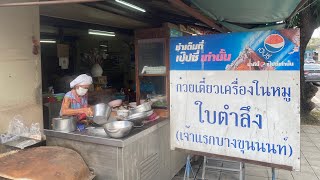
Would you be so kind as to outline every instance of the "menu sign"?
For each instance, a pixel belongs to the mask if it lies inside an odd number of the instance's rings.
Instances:
[[[170,45],[170,97],[171,106],[170,111],[171,145],[172,149],[178,148],[200,152],[225,156],[277,165],[296,170],[300,170],[300,64],[299,57],[300,35],[299,29],[290,29],[288,30],[276,30],[240,33],[234,33],[200,36],[194,36],[171,38]]]

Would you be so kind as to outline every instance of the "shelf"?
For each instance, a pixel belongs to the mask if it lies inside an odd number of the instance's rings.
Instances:
[[[139,74],[140,77],[157,77],[166,76],[166,74]]]
[[[163,109],[167,110],[168,109],[166,105],[166,107],[162,106],[151,106],[153,110],[154,109]]]

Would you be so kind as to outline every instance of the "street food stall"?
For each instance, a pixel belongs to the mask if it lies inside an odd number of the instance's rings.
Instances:
[[[32,40],[34,49],[37,51],[41,42],[41,54],[33,52],[33,55],[28,59],[38,58],[35,69],[29,67],[28,71],[38,70],[36,77],[42,77],[42,101],[40,94],[35,103],[39,108],[39,112],[34,114],[41,114],[42,104],[44,111],[44,119],[39,121],[45,126],[46,146],[58,146],[74,150],[79,154],[96,177],[95,179],[125,180],[171,179],[185,165],[186,155],[183,151],[171,151],[170,146],[170,123],[169,110],[170,106],[169,77],[169,38],[184,35],[180,27],[167,23],[172,20],[172,16],[177,17],[180,24],[189,23],[194,24],[195,19],[174,8],[170,8],[170,16],[159,17],[151,22],[145,17],[137,21],[139,18],[131,16],[121,17],[116,13],[100,12],[101,16],[112,16],[115,21],[99,22],[94,25],[84,22],[84,14],[96,13],[97,9],[105,9],[104,3],[98,3],[91,6],[80,4],[74,4],[66,6],[51,5],[44,8],[35,7],[33,16],[39,19],[29,18],[34,22],[39,22],[46,27],[35,26],[31,28],[42,32],[34,32],[28,29],[26,36],[36,35]],[[95,106],[105,106],[104,113],[106,122],[101,123],[95,112],[93,117],[86,117],[83,126],[76,126],[76,117],[59,117],[64,94],[70,89],[69,82],[78,75],[87,73],[93,75],[93,86],[89,89],[88,98],[89,104]],[[88,45],[92,44],[99,47],[99,55],[111,62],[119,62],[123,54],[128,55],[123,63],[134,68],[134,79],[115,76],[113,85],[117,83],[122,85],[114,88],[108,86],[111,77],[105,71],[101,73],[101,68],[111,70],[120,74],[131,74],[130,70],[110,64],[106,67],[96,66],[102,64],[98,58],[92,58],[86,55],[88,48],[81,45]],[[120,37],[116,40],[105,39],[92,42],[96,37],[87,34],[107,34],[114,38],[115,33],[128,32],[123,29],[136,30],[133,34]],[[103,24],[107,26],[116,21],[121,28],[104,27],[96,24]],[[150,10],[153,14],[164,15],[161,5],[155,4],[155,9],[160,9],[162,13]],[[71,15],[79,12],[85,12],[79,15],[80,22],[74,21]],[[83,59],[89,60],[90,64],[81,64]],[[125,80],[131,80],[130,87],[125,84]],[[56,71],[60,78],[51,77]],[[112,99],[119,103],[114,105]],[[168,2],[160,2],[168,6]],[[77,32],[82,34],[76,37]],[[38,86],[41,90],[41,81]],[[76,31],[81,28],[82,32]],[[30,83],[34,81],[27,79]],[[133,66],[130,65],[133,59]],[[37,67],[41,63],[41,68]],[[57,82],[52,81],[56,78]]]
[[[44,130],[48,146],[59,146],[69,148],[74,150],[80,154],[91,169],[93,169],[96,179],[124,180],[137,179],[143,180],[154,179],[170,179],[185,165],[186,155],[183,151],[174,151],[170,150],[170,128],[169,105],[170,101],[169,94],[169,55],[168,44],[173,25],[165,24],[160,28],[147,29],[135,31],[135,61],[136,69],[135,73],[136,81],[136,98],[135,102],[123,101],[111,101],[107,107],[103,104],[98,104],[94,106],[94,115],[93,119],[94,123],[81,130],[75,130],[51,129]],[[107,120],[98,118],[99,113],[104,117],[105,113],[110,114]],[[101,107],[102,113],[98,112]]]
[[[294,140],[299,138],[299,107],[298,102],[299,68],[277,75],[277,69],[269,74],[269,70],[259,66],[262,75],[252,71],[250,76],[259,80],[252,80],[258,90],[258,81],[265,84],[265,77],[279,79],[293,87],[294,96],[284,97],[284,100],[267,101],[261,96],[270,96],[268,92],[259,94],[257,89],[256,97],[243,97],[251,91],[239,91],[243,101],[252,100],[247,104],[232,107],[224,102],[228,99],[238,105],[240,98],[224,97],[226,93],[220,91],[222,95],[215,99],[210,93],[195,102],[191,97],[199,97],[199,93],[192,96],[182,96],[181,82],[204,83],[212,79],[214,83],[237,84],[248,79],[248,73],[244,72],[230,82],[232,70],[252,70],[256,63],[247,63],[247,59],[258,60],[256,48],[260,46],[259,51],[275,53],[295,47],[291,54],[299,55],[298,39],[296,35],[288,37],[282,32],[274,32],[266,37],[259,35],[263,41],[256,41],[246,48],[245,52],[227,56],[231,49],[210,48],[201,58],[201,65],[198,57],[205,44],[209,47],[213,44],[226,45],[211,37],[206,44],[203,39],[186,38],[186,42],[176,41],[176,47],[171,43],[171,64],[178,63],[183,67],[178,70],[195,70],[190,63],[196,62],[201,73],[188,77],[172,72],[170,78],[169,63],[169,38],[174,37],[185,36],[188,29],[193,31],[192,35],[221,32],[244,31],[262,28],[283,28],[304,4],[302,0],[294,11],[284,17],[274,16],[270,20],[270,13],[254,7],[257,17],[253,17],[252,13],[239,19],[239,14],[242,10],[230,12],[222,8],[222,4],[235,8],[224,2],[191,1],[192,7],[180,0],[138,2],[134,5],[127,2],[117,1],[82,0],[19,2],[2,4],[3,27],[0,32],[6,36],[1,45],[5,51],[0,58],[4,61],[2,81],[8,86],[2,90],[2,101],[0,105],[3,119],[9,119],[19,113],[35,122],[36,135],[31,133],[31,128],[26,131],[31,137],[35,135],[41,140],[40,129],[44,124],[47,147],[42,148],[49,157],[27,150],[5,158],[4,165],[12,160],[16,163],[23,164],[34,156],[43,158],[45,163],[61,160],[45,150],[55,147],[58,156],[67,147],[83,166],[82,158],[88,167],[82,168],[87,176],[95,175],[97,179],[126,180],[171,179],[185,163],[186,157],[184,149],[229,157],[247,160],[292,167],[296,169],[300,169],[299,144]],[[274,125],[272,130],[284,130],[280,132],[274,131],[273,136],[285,144],[294,141],[294,155],[291,161],[276,158],[264,159],[266,150],[262,150],[261,155],[245,153],[242,147],[232,149],[230,143],[222,143],[229,138],[221,138],[221,144],[217,143],[216,148],[205,147],[212,144],[192,138],[193,143],[207,144],[188,147],[190,136],[202,137],[194,133],[215,133],[219,136],[224,137],[226,133],[238,138],[248,138],[253,143],[252,133],[262,132],[262,124],[252,130],[249,123],[246,126],[241,118],[241,127],[238,123],[238,117],[234,128],[248,128],[247,132],[239,134],[239,129],[232,130],[228,127],[213,127],[209,117],[209,110],[205,110],[208,115],[206,128],[178,122],[181,114],[188,117],[183,119],[188,123],[199,120],[198,124],[203,123],[201,107],[206,101],[215,108],[225,108],[220,113],[226,114],[225,110],[250,111],[251,105],[253,113],[270,107],[268,112],[263,112],[265,117],[270,111],[277,115],[279,111],[273,104],[280,104],[283,112],[292,112],[294,121],[282,124],[276,129]],[[137,29],[134,34],[134,59],[134,65],[135,71],[134,76],[135,87],[122,88],[125,81],[131,79],[116,76],[115,83],[121,84],[121,89],[108,88],[109,76],[103,75],[100,58],[88,58],[75,51],[77,44],[74,37],[69,36],[70,43],[65,43],[68,35],[64,34],[71,25],[75,30],[82,26],[88,34],[115,36],[114,32]],[[58,93],[47,83],[44,89],[45,77],[40,71],[51,73],[44,65],[51,67],[50,62],[61,68],[63,76],[89,73],[94,76],[94,86],[91,86],[89,104],[94,106],[93,116],[65,116],[57,117],[61,112],[59,106],[64,94]],[[104,60],[108,54],[110,62],[118,62],[122,58],[108,50],[113,45],[103,41],[99,45]],[[54,43],[58,42],[55,61],[47,57],[43,58],[45,46],[42,44],[40,53],[40,43]],[[204,62],[229,61],[239,54],[238,62],[225,67],[212,65],[212,69],[204,69]],[[50,34],[52,28],[44,33],[39,25],[39,20],[43,22],[51,22],[51,26],[58,27],[54,35]],[[40,9],[38,5],[60,4],[60,3],[84,3],[65,6],[52,5]],[[48,107],[48,120],[41,117],[42,105]],[[92,62],[82,67],[77,65],[82,57]],[[120,74],[129,74],[131,73],[112,66],[107,66]],[[219,70],[221,79],[212,78],[213,73],[207,70]],[[195,113],[193,105],[199,105],[199,119],[193,117]],[[276,144],[266,143],[269,153],[276,154],[277,150],[269,148]],[[270,130],[266,127],[260,137],[269,137]],[[13,148],[22,147],[23,143],[17,142],[19,146],[13,143],[6,144]],[[287,117],[278,116],[272,119],[271,123],[279,119],[289,121]],[[218,12],[213,8],[220,8],[222,16],[213,15],[211,11]],[[12,10],[10,6],[33,6],[30,8],[21,8]],[[41,99],[41,88],[51,95],[43,94],[44,105]],[[60,85],[66,85],[69,90],[68,79],[63,79]],[[175,22],[179,27],[169,24],[158,27],[165,22]],[[132,39],[125,43],[129,50],[132,46]],[[189,134],[177,128],[195,130]],[[143,15],[135,11],[146,12],[144,8],[149,8],[149,12]],[[42,141],[27,141],[34,146]],[[64,171],[56,171],[54,176],[61,176]],[[221,118],[220,125],[224,122],[228,125],[228,119]],[[112,52],[131,56],[130,52]],[[286,156],[287,152],[281,151],[284,146],[277,153]],[[16,171],[16,166],[8,166],[10,170]],[[113,49],[125,49],[122,44]],[[186,25],[185,31],[181,31],[182,23]],[[177,141],[186,141],[180,144],[174,141],[175,134]],[[10,123],[1,121],[2,126],[6,126]],[[68,26],[60,24],[63,18]],[[203,29],[204,33],[198,33],[197,28]],[[292,10],[298,4],[297,0],[292,6]],[[260,19],[260,14],[264,14],[266,19]],[[127,11],[128,7],[136,10],[131,12]],[[183,151],[171,151],[172,147]],[[269,80],[264,89],[268,91]],[[271,54],[261,57],[269,59]],[[286,136],[283,132],[294,132]],[[229,44],[236,44],[233,38]],[[208,140],[208,136],[204,134],[203,139]],[[89,21],[94,22],[88,29]],[[290,61],[286,66],[294,66]],[[81,126],[76,122],[81,118]],[[195,51],[190,54],[186,55],[187,51]],[[113,28],[107,27],[114,22]],[[234,38],[234,33],[227,36]],[[76,170],[73,175],[80,175]],[[279,7],[288,9],[287,5]],[[44,40],[43,37],[55,39]],[[189,166],[189,155],[186,164]],[[213,49],[218,51],[212,55]],[[170,97],[170,89],[174,89]],[[176,57],[172,52],[179,53]],[[68,71],[69,63],[72,70]],[[1,132],[7,131],[0,127]],[[202,10],[205,16],[197,10]],[[171,117],[168,115],[171,107]],[[229,146],[221,149],[222,145]],[[259,7],[265,9],[264,4]],[[91,72],[87,68],[92,66]],[[263,118],[256,113],[256,117]],[[4,149],[0,145],[0,152]],[[131,63],[127,60],[124,64]],[[181,102],[186,105],[181,107]],[[248,19],[254,19],[248,23]],[[59,168],[65,168],[62,164]],[[213,100],[218,102],[213,104]]]

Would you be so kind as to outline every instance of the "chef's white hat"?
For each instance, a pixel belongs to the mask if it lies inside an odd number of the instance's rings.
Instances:
[[[92,83],[92,77],[85,74],[81,74],[70,83],[70,88],[72,88],[77,85],[91,85]]]

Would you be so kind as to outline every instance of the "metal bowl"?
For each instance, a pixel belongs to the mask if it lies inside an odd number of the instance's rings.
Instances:
[[[108,104],[110,107],[114,107],[121,106],[122,102],[122,100],[121,99],[117,99],[117,100],[110,101]]]
[[[105,137],[107,136],[106,132],[105,132],[103,127],[90,127],[86,128],[87,130],[89,135],[104,137]]]
[[[129,114],[132,115],[137,113],[141,113],[146,112],[151,110],[151,103],[149,102],[145,102],[147,103],[142,103],[142,104],[132,109],[130,109]]]
[[[97,124],[101,125],[107,123],[108,120],[110,116],[111,112],[111,107],[106,104],[102,103],[98,104],[97,103],[94,107],[94,112],[93,121]]]
[[[117,138],[121,138],[129,134],[133,127],[133,123],[129,121],[114,121],[103,125],[103,127],[105,131],[110,137]]]
[[[138,113],[133,114],[124,119],[125,120],[133,122],[135,124],[141,124],[141,122],[151,115],[153,114],[153,110],[149,110],[149,111]]]

